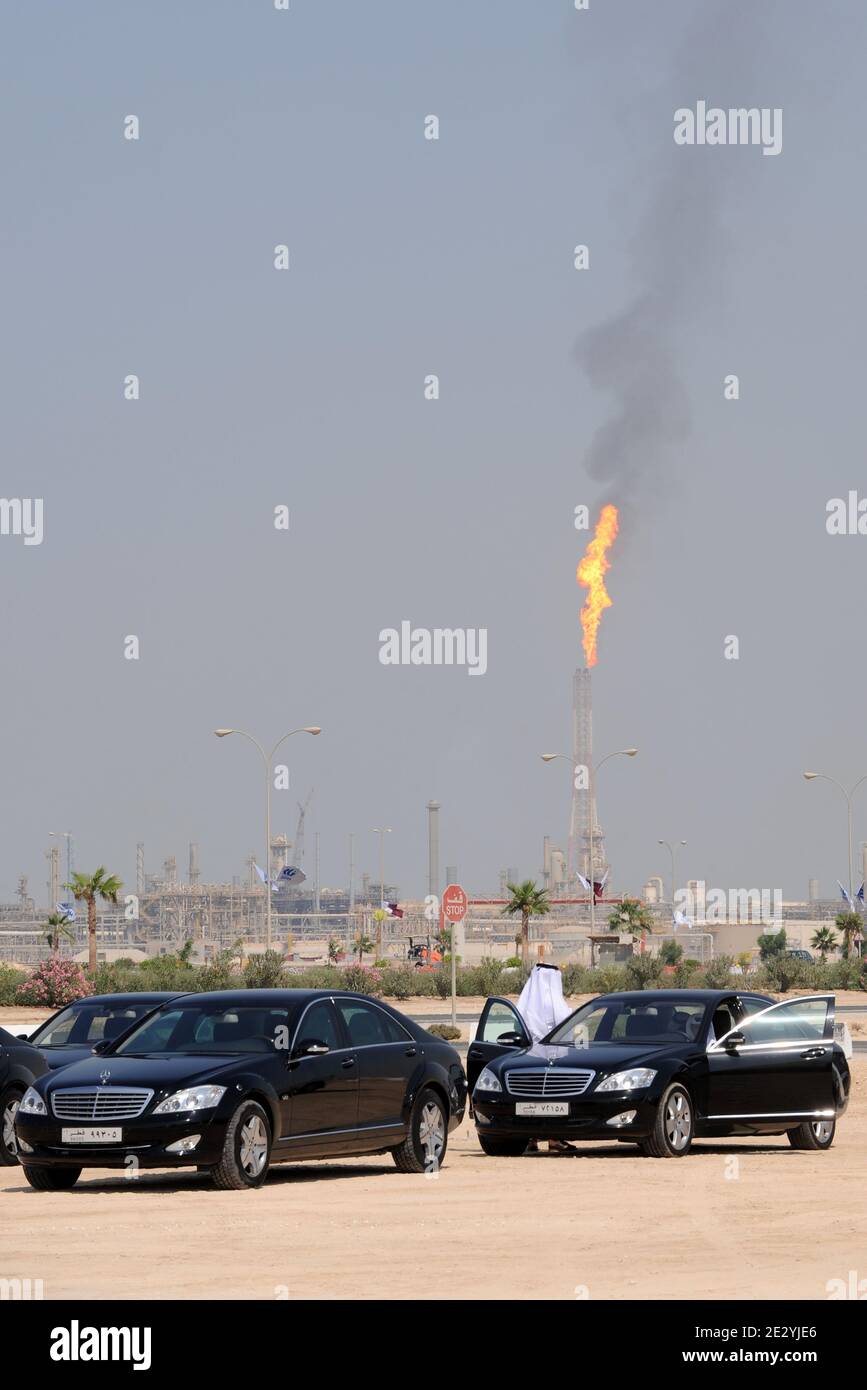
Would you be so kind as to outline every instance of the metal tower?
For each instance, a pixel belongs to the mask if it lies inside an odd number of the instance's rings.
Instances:
[[[568,851],[568,871],[570,880],[574,882],[577,871],[589,879],[601,880],[606,868],[604,835],[598,821],[593,783],[592,712],[591,671],[582,668],[575,671],[573,683],[573,789]],[[592,826],[593,864],[590,863],[591,824]],[[582,777],[581,769],[587,769]],[[580,780],[584,785],[575,785]]]

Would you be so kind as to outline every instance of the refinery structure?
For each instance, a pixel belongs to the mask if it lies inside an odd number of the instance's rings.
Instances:
[[[186,873],[180,874],[176,855],[168,855],[157,872],[148,871],[144,843],[136,844],[135,886],[124,884],[118,905],[99,903],[97,911],[97,950],[99,961],[132,960],[173,952],[191,942],[193,960],[203,963],[226,951],[248,956],[268,947],[266,893],[271,892],[271,945],[297,964],[356,958],[362,940],[368,957],[406,960],[411,942],[432,942],[441,928],[436,905],[446,884],[463,882],[471,902],[458,948],[467,963],[488,955],[513,956],[518,923],[503,914],[509,883],[539,876],[550,897],[551,913],[530,923],[533,947],[554,961],[577,960],[590,964],[627,958],[636,947],[632,937],[610,926],[624,890],[615,891],[603,832],[597,816],[593,755],[592,686],[589,666],[575,670],[572,683],[571,796],[567,833],[558,845],[543,837],[541,871],[505,866],[493,891],[453,864],[440,868],[440,801],[427,802],[427,897],[402,898],[399,884],[365,873],[355,882],[355,834],[348,835],[348,886],[335,888],[321,885],[319,832],[308,847],[307,822],[312,793],[299,806],[294,839],[281,834],[271,836],[265,885],[256,853],[246,856],[242,872],[227,881],[202,882],[198,842],[188,845]],[[704,880],[689,879],[683,887],[689,928],[678,938],[691,956],[703,961],[716,954],[752,950],[760,932],[783,923],[792,946],[807,946],[817,924],[832,922],[840,902],[820,898],[817,879],[810,879],[807,901],[769,904],[751,893],[733,905],[725,920],[712,921],[704,908],[709,895]],[[75,910],[75,919],[60,947],[61,955],[87,962],[86,906],[73,901],[66,887],[75,869],[72,832],[51,832],[44,894],[32,896],[26,875],[19,876],[15,901],[0,905],[0,960],[30,968],[49,954],[46,919],[64,902]],[[642,901],[653,923],[651,950],[674,935],[670,880],[655,876],[628,894]],[[600,884],[593,920],[586,883]],[[283,869],[299,870],[295,883],[280,877]],[[862,846],[863,877],[867,880],[867,844]]]

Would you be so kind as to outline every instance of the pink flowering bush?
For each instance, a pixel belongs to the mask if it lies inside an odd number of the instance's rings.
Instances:
[[[57,1008],[73,1002],[92,993],[92,988],[79,965],[71,961],[53,957],[38,966],[27,980],[18,987],[14,1001],[19,1004]]]

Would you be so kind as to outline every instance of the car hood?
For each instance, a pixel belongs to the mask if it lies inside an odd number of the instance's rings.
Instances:
[[[101,1085],[143,1087],[159,1091],[167,1088],[178,1089],[191,1084],[201,1084],[217,1077],[224,1071],[235,1069],[245,1061],[255,1063],[255,1054],[224,1055],[210,1054],[182,1055],[152,1054],[141,1058],[121,1055],[90,1055],[85,1059],[49,1073],[43,1080],[41,1089],[49,1090],[68,1087]]]
[[[531,1047],[497,1059],[496,1063],[488,1064],[499,1069],[530,1068],[551,1065],[563,1067],[609,1072],[636,1066],[651,1065],[654,1058],[681,1050],[677,1044],[660,1043],[650,1044],[636,1040],[632,1043],[595,1044],[585,1048],[541,1043],[536,1043]]]
[[[48,1064],[49,1068],[53,1071],[90,1058],[93,1054],[91,1045],[86,1044],[79,1045],[38,1047],[40,1052]]]

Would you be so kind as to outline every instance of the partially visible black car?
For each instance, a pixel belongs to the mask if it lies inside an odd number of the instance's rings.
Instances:
[[[118,1168],[132,1161],[144,1168],[193,1166],[209,1172],[218,1188],[240,1189],[262,1185],[270,1163],[390,1152],[401,1172],[418,1173],[437,1169],[445,1156],[449,1131],[461,1122],[466,1104],[466,1079],[458,1051],[381,1001],[344,991],[272,989],[189,994],[162,1005],[119,1040],[97,1045],[97,1055],[44,1076],[28,1090],[17,1112],[16,1128],[25,1175],[31,1186],[42,1191],[72,1188],[84,1167]]]
[[[43,1055],[27,1041],[13,1036],[0,1027],[0,1165],[13,1165],[18,1161],[17,1142],[15,1131],[16,1114],[22,1097],[35,1080],[49,1070]]]
[[[786,1134],[795,1149],[827,1150],[833,1142],[837,1117],[846,1110],[851,1082],[845,1053],[834,1037],[834,996],[802,996],[779,1001],[747,991],[649,990],[603,995],[582,1006],[536,1044],[514,1004],[503,998],[488,999],[469,1049],[467,1069],[478,1136],[483,1151],[495,1155],[522,1155],[531,1139],[616,1140],[636,1143],[643,1153],[657,1158],[687,1154],[694,1138]]]
[[[61,1009],[29,1035],[29,1042],[40,1049],[52,1070],[89,1057],[98,1043],[118,1038],[144,1016],[162,1004],[180,996],[177,991],[153,991],[85,997]]]

